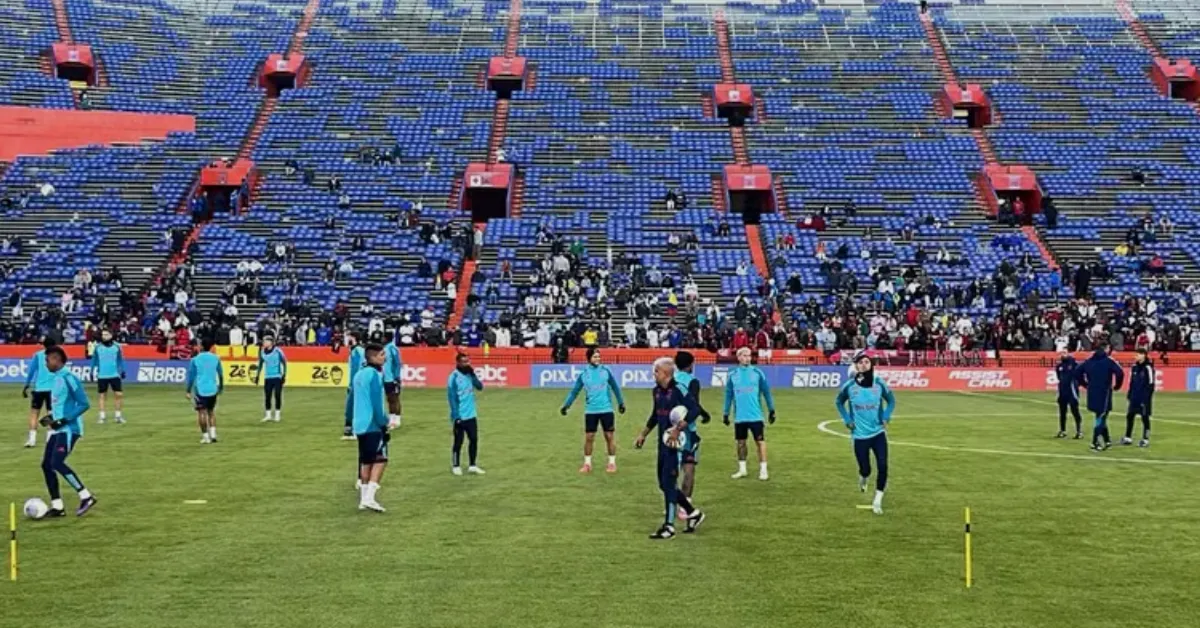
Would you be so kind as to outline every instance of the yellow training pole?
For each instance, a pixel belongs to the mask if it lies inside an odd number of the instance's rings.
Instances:
[[[16,505],[14,501],[10,505],[10,545],[9,549],[10,577],[10,581],[16,581],[18,574],[17,541],[17,530]]]
[[[971,533],[971,523],[970,508],[965,506],[964,511],[965,528],[964,526],[964,548],[965,570],[965,586],[969,589],[972,585],[972,556]]]

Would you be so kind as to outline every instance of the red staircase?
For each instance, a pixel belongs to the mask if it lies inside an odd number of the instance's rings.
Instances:
[[[726,202],[726,195],[722,179],[720,175],[712,175],[711,186],[713,198],[713,206],[716,211],[723,212],[727,211]]]
[[[276,105],[277,99],[268,97],[264,101],[260,107],[254,122],[249,131],[244,141],[238,154],[238,159],[249,159]]]
[[[1038,232],[1033,226],[1023,226],[1022,231],[1028,240],[1035,244],[1039,251],[1042,259],[1052,271],[1058,270],[1059,266]]]
[[[307,36],[310,28],[316,17],[320,4],[320,0],[308,0],[300,20],[297,25],[290,42],[287,52],[289,56],[295,53],[301,53],[303,49],[304,40]]]
[[[984,130],[980,128],[972,129],[972,134],[979,150],[987,164],[997,164],[998,160],[994,149]]]
[[[476,88],[482,90],[486,88],[486,69],[481,68],[477,74],[475,84]]]
[[[451,189],[447,201],[447,209],[451,211],[457,211],[460,207],[460,199],[462,188],[462,177],[455,177],[452,183]]]
[[[764,280],[770,277],[770,273],[759,227],[760,226],[748,224],[744,226],[752,261],[759,274]]]
[[[109,86],[109,84],[102,60],[99,55],[94,55],[93,59],[95,76],[96,87],[105,88]]]
[[[510,58],[516,56],[518,47],[520,32],[520,22],[521,0],[511,0],[507,25],[507,32],[504,52],[504,56]]]
[[[497,163],[497,152],[502,147],[506,132],[507,119],[510,106],[510,101],[507,99],[497,99],[496,101],[492,123],[487,160],[488,165]]]
[[[519,218],[524,194],[525,185],[524,174],[518,173],[512,182],[510,193],[510,218]]]
[[[758,123],[764,123],[768,121],[768,116],[764,99],[756,97],[754,103],[754,110],[755,118]]]
[[[986,215],[990,216],[994,216],[998,215],[999,209],[998,202],[993,194],[989,193],[984,183],[982,173],[972,177],[972,182],[974,187],[976,200],[979,206],[984,209]]]
[[[717,10],[715,16],[715,25],[717,49],[721,74],[721,79],[723,83],[736,83],[732,59],[729,46],[729,39],[728,24],[723,10]]]
[[[740,165],[750,165],[750,162],[745,135],[744,128],[739,126],[729,126],[732,148],[736,163]]]
[[[448,320],[447,327],[448,330],[456,330],[461,326],[466,303],[471,290],[471,277],[474,273],[477,266],[477,262],[473,260],[466,260],[463,265],[461,274],[458,279],[458,289],[452,311]]]
[[[920,19],[928,42],[934,54],[935,60],[942,74],[944,83],[958,83],[957,77],[936,27],[933,23],[932,19],[928,13],[922,13]]]
[[[783,184],[782,178],[775,176],[773,183],[773,187],[775,195],[776,205],[776,212],[786,221],[788,218],[788,209],[787,196]]]
[[[51,77],[55,77],[55,72],[48,52],[39,56],[39,67],[42,73]]]
[[[702,96],[702,108],[703,114],[706,119],[715,119],[716,116],[712,97],[709,93]]]
[[[533,91],[536,87],[537,81],[537,70],[535,66],[528,66],[525,84],[524,91],[529,92]]]
[[[1141,23],[1136,13],[1130,5],[1129,0],[1117,0],[1116,4],[1116,8],[1121,17],[1126,23],[1144,48],[1156,57],[1163,57],[1165,56],[1153,38]]]
[[[64,43],[74,43],[67,12],[64,0],[51,0],[55,15],[55,21],[59,36],[60,41]]]

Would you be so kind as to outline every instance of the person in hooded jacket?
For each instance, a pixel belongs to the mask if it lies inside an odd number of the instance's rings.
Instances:
[[[859,352],[854,359],[855,376],[842,385],[836,399],[836,405],[843,422],[850,431],[855,455],[859,469],[859,491],[865,492],[871,472],[870,458],[873,453],[877,467],[876,488],[872,509],[875,514],[882,514],[882,503],[888,479],[888,450],[886,432],[896,405],[894,394],[883,380],[875,377],[873,359],[864,352]]]

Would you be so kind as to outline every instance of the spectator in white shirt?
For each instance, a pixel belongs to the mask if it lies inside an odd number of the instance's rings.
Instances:
[[[245,346],[245,335],[241,327],[236,325],[230,329],[229,333],[230,345],[233,346]]]
[[[181,289],[176,292],[174,297],[174,301],[177,306],[181,308],[186,306],[188,302],[189,298],[188,293],[184,290]]]
[[[430,329],[432,328],[435,315],[431,305],[423,311],[420,316],[422,329]]]
[[[413,345],[414,343],[415,328],[409,321],[405,321],[399,328],[399,334],[400,344],[407,346]]]
[[[634,346],[637,342],[637,325],[631,320],[627,320],[624,326],[624,333],[626,340],[626,344],[629,346]]]
[[[535,340],[536,346],[543,347],[549,346],[551,339],[551,333],[547,325],[544,322],[539,324],[535,334]]]

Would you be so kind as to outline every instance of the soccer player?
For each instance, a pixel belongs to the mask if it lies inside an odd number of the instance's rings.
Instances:
[[[1105,346],[1096,350],[1093,355],[1083,362],[1076,371],[1076,379],[1079,384],[1087,389],[1087,409],[1095,415],[1092,443],[1090,449],[1097,452],[1109,449],[1112,445],[1107,425],[1107,418],[1112,409],[1112,391],[1119,391],[1124,381],[1124,373],[1120,366],[1109,356],[1109,348]]]
[[[388,404],[388,419],[389,429],[394,429],[400,426],[402,419],[401,393],[402,377],[402,362],[398,345],[396,341],[395,332],[393,332],[393,339],[384,347],[383,384]]]
[[[768,422],[772,425],[776,419],[776,412],[769,386],[765,374],[758,368],[751,365],[751,350],[745,346],[737,351],[738,367],[731,370],[727,377],[723,415],[723,422],[727,427],[730,423],[729,416],[731,407],[736,401],[735,416],[735,438],[737,445],[738,471],[731,476],[732,480],[747,477],[747,437],[752,435],[756,443],[760,467],[758,479],[768,481],[767,454],[764,436],[764,425],[760,396],[765,399],[769,411]]]
[[[39,421],[51,431],[43,456],[42,469],[51,501],[46,517],[61,517],[66,515],[58,480],[58,474],[79,494],[80,502],[75,515],[83,517],[96,503],[96,499],[83,484],[74,470],[66,464],[66,460],[83,434],[82,416],[90,407],[87,395],[80,380],[65,367],[67,360],[66,353],[61,347],[52,346],[45,349],[45,368],[54,375],[50,397],[50,414]]]
[[[25,448],[32,448],[36,446],[37,432],[39,421],[39,411],[43,409],[49,411],[51,407],[51,394],[55,375],[46,367],[46,352],[58,345],[57,340],[53,335],[48,335],[43,338],[43,349],[38,351],[31,357],[29,369],[22,393],[22,397],[29,398],[29,388],[33,386],[33,394],[31,402],[28,425],[29,429]]]
[[[125,421],[122,413],[123,405],[123,384],[126,374],[121,346],[114,342],[112,332],[106,329],[101,332],[101,341],[93,350],[91,361],[98,387],[98,400],[99,412],[98,423],[104,424],[106,420],[106,398],[109,390],[113,390],[116,423],[124,425]]]
[[[382,513],[386,509],[377,502],[375,497],[388,462],[389,420],[384,411],[384,383],[381,371],[385,360],[384,349],[377,344],[371,344],[364,349],[365,367],[359,370],[351,383],[351,394],[353,398],[353,431],[358,444],[359,479],[360,497],[359,510],[371,510]]]
[[[855,355],[854,364],[856,371],[855,377],[843,384],[836,398],[836,405],[843,422],[850,431],[859,471],[858,485],[860,492],[865,492],[871,469],[870,456],[874,454],[878,472],[872,510],[877,516],[882,514],[882,503],[888,479],[888,451],[886,430],[896,405],[894,394],[883,381],[875,377],[872,358],[863,351]]]
[[[264,416],[261,422],[281,422],[282,394],[287,374],[287,362],[286,357],[282,349],[276,346],[273,336],[264,336],[261,342],[257,372],[253,382],[257,386],[259,378],[263,378],[264,400]],[[272,417],[272,404],[274,408],[274,414]]]
[[[612,396],[616,397],[619,413],[624,414],[626,410],[621,390],[615,377],[609,369],[601,364],[601,354],[597,347],[589,347],[586,353],[589,366],[580,373],[560,410],[561,414],[565,417],[581,390],[585,393],[585,423],[584,462],[579,473],[590,473],[592,469],[592,457],[595,435],[598,427],[603,429],[607,447],[608,458],[606,473],[616,473],[615,419],[612,403]]]
[[[1150,425],[1156,373],[1153,364],[1148,358],[1147,352],[1145,348],[1137,350],[1135,362],[1130,371],[1130,382],[1127,395],[1128,401],[1125,436],[1121,440],[1121,445],[1131,445],[1135,415],[1141,415],[1143,428],[1142,437],[1138,444],[1139,447],[1148,447],[1150,442]]]
[[[459,476],[463,474],[460,457],[464,436],[469,440],[468,452],[469,460],[468,473],[483,475],[485,471],[477,465],[478,441],[477,411],[475,400],[475,392],[483,390],[483,385],[476,375],[470,363],[470,356],[461,352],[456,359],[456,369],[451,373],[447,383],[447,396],[449,404],[453,438],[452,455],[452,474]]]
[[[1055,368],[1058,384],[1057,400],[1059,416],[1059,430],[1055,438],[1066,438],[1066,417],[1069,408],[1074,420],[1075,430],[1075,439],[1082,439],[1082,419],[1079,408],[1079,394],[1076,373],[1078,364],[1070,352],[1063,350],[1060,354],[1060,361]]]
[[[218,443],[215,421],[215,411],[218,396],[223,392],[224,381],[223,366],[218,356],[213,352],[214,342],[212,338],[205,338],[202,342],[203,351],[193,357],[189,363],[186,378],[186,397],[193,402],[197,413],[199,427],[202,434],[201,444]]]
[[[705,519],[705,514],[694,507],[687,496],[681,493],[677,488],[681,451],[663,442],[664,435],[669,435],[669,441],[685,446],[689,424],[694,423],[699,414],[698,406],[681,391],[675,381],[675,364],[670,358],[662,357],[654,361],[653,370],[656,385],[652,392],[653,406],[649,418],[634,443],[635,448],[641,449],[649,432],[657,425],[658,431],[658,460],[657,465],[659,487],[665,498],[665,519],[661,527],[649,537],[655,540],[663,540],[675,537],[676,508],[682,508],[687,516],[687,526],[684,533],[694,533]],[[685,406],[687,414],[683,421],[673,424],[670,412],[677,406]]]
[[[708,424],[711,420],[711,416],[702,405],[700,399],[700,382],[692,375],[695,361],[693,354],[686,351],[678,351],[674,359],[676,370],[674,376],[676,384],[683,393],[696,404],[701,423]],[[688,430],[686,446],[681,452],[681,464],[683,475],[680,489],[689,500],[692,498],[694,486],[695,468],[698,463],[698,455],[701,438],[699,434],[696,422],[688,423]]]
[[[350,349],[348,361],[348,380],[349,384],[347,389],[345,405],[344,427],[342,440],[356,440],[352,429],[353,417],[353,396],[352,392],[354,378],[363,365],[365,358],[359,332],[350,332],[347,336],[347,345]]]

